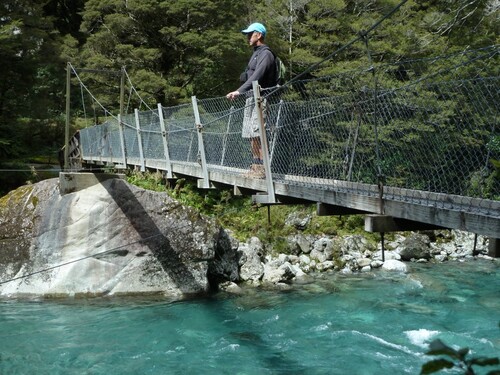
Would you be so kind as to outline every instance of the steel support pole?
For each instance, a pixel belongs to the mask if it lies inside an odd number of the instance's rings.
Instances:
[[[208,171],[206,160],[204,145],[203,136],[203,126],[201,123],[197,102],[196,96],[192,96],[192,100],[193,110],[195,118],[195,127],[197,132],[198,140],[198,149],[201,167],[202,169],[202,180],[198,182],[198,187],[207,189],[210,188],[209,176]]]
[[[127,168],[126,147],[124,131],[124,125],[122,121],[122,115],[118,115],[119,129],[120,143],[122,151],[122,168],[125,169]]]
[[[158,108],[158,112],[160,123],[160,125],[162,140],[164,148],[164,155],[166,163],[167,176],[168,180],[173,178],[172,166],[169,155],[168,139],[167,134],[166,127],[164,119],[163,110],[161,103],[156,104]]]
[[[143,149],[142,135],[140,125],[139,112],[137,108],[134,111],[135,115],[135,119],[137,136],[137,140],[138,144],[140,161],[141,165],[141,171],[144,172],[145,170],[145,161]]]
[[[267,195],[258,195],[254,196],[254,200],[258,203],[272,204],[276,202],[274,187],[271,170],[269,151],[266,132],[263,111],[263,99],[260,92],[260,86],[258,85],[258,81],[252,81],[255,104],[257,109],[257,116],[259,124],[259,131],[263,163],[265,172]]]

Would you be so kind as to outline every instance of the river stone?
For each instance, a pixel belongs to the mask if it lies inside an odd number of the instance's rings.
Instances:
[[[399,253],[402,260],[406,261],[410,261],[412,259],[427,259],[427,260],[431,258],[431,254],[430,241],[428,236],[416,233],[412,233],[411,235],[404,240],[400,247]]]
[[[373,245],[369,243],[367,239],[360,235],[351,235],[344,238],[341,245],[341,250],[342,254],[349,254],[354,255],[357,259],[365,255],[363,255],[367,250],[371,253],[374,249]]]
[[[389,271],[406,272],[407,268],[406,264],[400,261],[393,259],[389,259],[391,260],[386,260],[382,266],[382,269]]]
[[[365,258],[361,258],[356,260],[357,264],[360,268],[363,268],[370,265],[372,261],[371,259]]]
[[[275,284],[288,281],[294,278],[295,274],[293,266],[289,262],[285,262],[277,268],[267,262],[264,266],[264,273],[262,279],[263,282],[271,283]]]
[[[235,282],[239,281],[239,259],[237,251],[239,246],[239,242],[235,238],[230,235],[229,231],[220,228],[217,240],[217,245],[215,249],[215,257],[209,261],[208,275],[210,283],[215,286],[221,283],[225,283],[228,281]]]
[[[305,230],[309,224],[312,218],[310,214],[304,215],[298,212],[293,212],[289,214],[285,220],[285,225],[292,226],[299,230]]]
[[[306,254],[310,253],[311,249],[310,242],[306,237],[300,234],[292,236],[291,236],[287,238],[288,244],[289,249],[291,254],[295,254],[298,255],[302,253]]]
[[[263,266],[260,258],[263,251],[262,245],[260,241],[257,237],[253,237],[246,243],[241,243],[238,249],[240,270],[240,279],[244,281],[257,281],[261,279],[264,272],[264,266]]]
[[[110,179],[82,190],[60,196],[58,179],[49,179],[36,184],[20,187],[0,199],[0,281],[20,278],[0,285],[0,295],[20,296],[24,295],[47,296],[79,296],[158,293],[174,298],[209,292],[208,264],[214,257],[216,248],[225,244],[216,242],[221,238],[221,231],[213,221],[201,216],[196,210],[183,206],[163,193],[148,191],[129,184],[121,179]],[[234,279],[234,274],[230,272],[229,277]],[[35,273],[31,276],[19,277]]]
[[[313,248],[310,254],[310,258],[315,260],[319,262],[324,262],[328,260],[332,260],[334,252],[334,241],[329,238],[324,237],[314,241]]]

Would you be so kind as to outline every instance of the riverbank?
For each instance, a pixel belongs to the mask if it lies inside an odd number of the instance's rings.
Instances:
[[[430,263],[459,262],[478,259],[498,263],[499,260],[488,256],[488,240],[484,237],[457,230],[442,230],[419,233],[396,234],[394,239],[385,243],[382,250],[382,242],[375,246],[362,235],[339,236],[318,236],[296,235],[288,237],[288,252],[275,254],[255,236],[237,246],[240,282],[247,285],[273,287],[286,290],[291,283],[310,281],[322,273],[337,272],[341,274],[365,273],[380,269],[385,271],[407,273],[409,263]],[[239,287],[236,282],[226,282],[221,284],[221,289],[232,292],[239,292]]]

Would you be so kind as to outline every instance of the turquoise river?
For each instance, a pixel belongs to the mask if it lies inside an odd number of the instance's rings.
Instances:
[[[153,298],[112,298],[45,300],[24,300],[0,299],[0,374],[219,374],[419,374],[422,364],[434,358],[425,354],[431,340],[438,338],[454,348],[470,347],[472,356],[500,357],[500,261],[471,260],[464,262],[453,261],[441,264],[409,264],[409,273],[390,273],[379,270],[369,273],[346,275],[335,273],[323,274],[313,283],[302,283],[285,292],[246,288],[241,295],[217,294],[207,298],[176,302]],[[477,374],[485,374],[496,367],[476,367]],[[447,374],[459,374],[454,370],[448,370]]]

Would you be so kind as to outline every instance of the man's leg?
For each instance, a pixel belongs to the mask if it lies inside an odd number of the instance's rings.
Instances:
[[[251,147],[253,159],[253,163],[252,165],[253,167],[254,177],[259,178],[264,178],[265,176],[265,171],[263,163],[261,143],[260,137],[254,137],[250,139],[251,143]]]
[[[262,151],[261,146],[260,137],[254,137],[250,139],[253,159],[258,160],[262,163]]]

